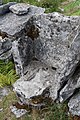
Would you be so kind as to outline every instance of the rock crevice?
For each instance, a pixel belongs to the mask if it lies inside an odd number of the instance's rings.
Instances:
[[[80,35],[80,17],[78,16],[65,16],[59,13],[55,12],[47,14],[44,13],[45,9],[43,8],[25,4],[21,3],[13,5],[7,8],[9,8],[9,12],[1,16],[0,17],[0,59],[4,60],[13,58],[16,70],[16,73],[20,75],[20,79],[15,82],[13,86],[14,87],[14,91],[16,91],[17,95],[22,103],[27,105],[29,102],[29,104],[34,106],[39,105],[43,105],[46,98],[50,98],[54,100],[54,101],[57,99],[61,102],[71,98],[68,105],[71,113],[76,115],[80,115],[80,106],[78,106],[74,103],[77,99],[77,104],[80,104],[79,95],[79,91],[75,96],[74,94],[75,90],[80,88]],[[37,98],[41,98],[39,102]],[[33,104],[32,100],[36,102]],[[75,106],[77,106],[77,108],[73,109]],[[73,106],[71,102],[73,102],[74,104]],[[44,98],[43,96],[42,98],[43,94],[44,92]],[[37,100],[33,100],[33,99],[33,98]]]

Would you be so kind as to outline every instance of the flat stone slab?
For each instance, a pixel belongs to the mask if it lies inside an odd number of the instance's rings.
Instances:
[[[12,13],[7,13],[9,14],[6,14],[2,16],[0,16],[0,31],[7,33],[8,35],[12,35],[12,36],[18,33],[22,30],[24,29],[26,23],[29,19],[31,16],[30,15],[18,16],[17,15]]]
[[[23,3],[19,3],[15,5],[14,5],[10,7],[9,6],[10,11],[11,11],[16,14],[19,15],[23,15],[27,13],[28,13],[28,8],[29,10],[30,5]]]
[[[11,13],[6,14],[2,16],[0,16],[0,31],[3,32],[7,33],[7,34],[12,36],[19,33],[22,29],[23,30],[27,22],[31,16],[35,14],[35,15],[39,15],[39,10],[41,15],[41,12],[39,8],[38,7],[36,8],[35,6],[34,9],[32,8],[33,9],[30,13],[29,11],[29,14],[24,14],[26,15],[19,16],[15,14]],[[37,10],[38,9],[38,12]]]
[[[31,5],[23,3],[19,3],[15,5],[14,5],[10,7],[9,6],[10,11],[11,11],[16,14],[18,15],[31,14],[39,14],[39,15],[45,12],[45,8],[43,8]]]

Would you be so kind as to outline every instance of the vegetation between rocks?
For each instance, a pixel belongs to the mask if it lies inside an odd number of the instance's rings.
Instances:
[[[69,118],[71,117],[69,116],[68,115],[67,110],[68,112],[67,104],[65,103],[61,104],[57,103],[56,105],[54,102],[54,104],[46,106],[46,107],[39,111],[35,110],[34,109],[31,113],[27,114],[27,113],[23,116],[19,118],[18,119],[19,120],[73,120]],[[12,112],[11,114],[10,106],[14,103],[17,102],[18,98],[17,100],[15,93],[11,91],[9,95],[3,98],[1,102],[0,100],[0,109],[3,108],[3,109],[0,113],[0,120],[17,120],[17,118],[15,116]]]
[[[18,75],[17,77],[16,73],[14,69],[14,65],[12,61],[7,62],[0,60],[0,87],[4,87],[4,86],[8,85],[8,86],[13,84],[18,78]]]
[[[59,9],[58,8],[61,3],[62,2],[66,0],[3,0],[3,3],[14,2],[18,2],[27,3],[38,6],[45,8],[46,8],[46,13],[52,12],[55,11],[59,11]]]
[[[14,2],[20,2],[27,3],[38,6],[45,8],[46,8],[46,12],[45,10],[46,13],[57,11],[57,12],[61,12],[67,15],[80,15],[80,0],[3,0],[3,3]],[[63,9],[63,11],[60,10]]]

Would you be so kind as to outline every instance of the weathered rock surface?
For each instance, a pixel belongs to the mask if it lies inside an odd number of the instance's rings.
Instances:
[[[38,14],[39,14],[39,15],[44,13],[45,12],[45,8],[43,8],[31,5],[23,3],[19,3],[15,5],[14,5],[9,8],[12,12],[18,15],[31,14],[31,15]]]
[[[10,39],[12,40],[8,42],[10,43],[7,42],[6,44],[8,44],[12,43],[11,42],[18,39],[19,37],[21,40],[23,35],[23,39],[25,39],[24,37],[27,35],[24,35],[25,31],[25,26],[30,17],[35,14],[38,15],[44,12],[44,9],[42,8],[30,5],[29,6],[29,10],[28,14],[21,16],[19,16],[10,12],[11,13],[8,13],[2,16],[0,16],[0,36],[1,44],[0,42],[1,46],[2,46],[2,41],[4,41],[4,39]],[[29,52],[28,54],[28,52],[32,50],[28,50],[30,49],[29,45],[30,47],[30,43],[33,44],[30,42],[29,43],[29,44],[27,48],[25,48],[25,46],[27,43],[25,41],[28,41],[26,40],[24,40],[24,42],[22,44],[25,43],[23,48],[20,46],[21,49],[19,49],[20,51],[21,59],[23,58],[23,61],[21,60],[22,63],[25,59],[24,65],[25,63],[28,64],[27,61],[29,61],[29,58],[27,57],[31,56],[32,53],[31,51],[31,55]],[[9,52],[7,49],[7,45],[6,46],[6,47],[2,47],[0,49],[1,53],[0,55],[0,59],[7,59],[11,57],[11,50],[9,47]],[[22,6],[24,4],[16,4],[18,7],[18,5]],[[22,11],[22,7],[20,10]],[[32,41],[30,40],[29,40],[30,38],[28,40],[29,41]],[[12,8],[14,6],[13,4]],[[4,37],[8,36],[7,37],[7,38]],[[25,50],[23,49],[24,47],[25,49]],[[21,56],[21,51],[22,53],[22,54]],[[26,53],[24,53],[22,52],[26,52]],[[23,63],[22,65],[24,66]],[[16,63],[18,63],[17,61]],[[7,52],[4,52],[5,51]],[[14,58],[15,60],[15,57]]]
[[[70,100],[68,104],[69,108],[69,110],[73,115],[77,115],[80,116],[80,92],[77,93],[79,94],[74,95]]]
[[[60,101],[64,101],[68,99],[70,97],[72,96],[70,95],[74,95],[73,94],[76,90],[76,89],[80,88],[80,66],[78,66],[76,71],[74,72],[73,76],[69,79],[67,84],[65,86],[60,92]]]
[[[76,59],[76,57],[74,60],[74,56],[73,53],[75,52],[75,54],[80,53],[77,51],[73,51],[76,49],[74,47],[74,50],[71,46],[73,42],[73,47],[76,42],[77,45],[76,41],[74,44],[74,39],[77,33],[77,29],[79,26],[79,17],[69,17],[56,13],[52,13],[47,15],[46,14],[40,15],[36,17],[37,16],[32,17],[28,22],[26,26],[27,32],[27,36],[32,38],[34,42],[34,54],[35,58],[36,58],[40,61],[44,63],[46,63],[46,65],[51,67],[51,68],[56,70],[58,74],[55,74],[55,82],[53,82],[52,88],[53,94],[50,96],[54,99],[56,99],[58,95],[58,91],[62,86],[66,80],[59,79],[61,78],[59,77],[63,77],[63,74],[65,79],[65,74],[63,73],[63,69],[68,72],[69,72],[69,69],[70,65],[67,66],[67,69],[65,66],[68,62],[69,61],[71,60],[71,66],[73,61],[73,65]],[[33,33],[31,35],[30,32],[31,30],[35,32],[35,36]],[[73,69],[74,72],[76,65]],[[31,29],[33,24],[33,30]],[[72,70],[70,73],[72,74]],[[79,62],[79,61],[80,60],[76,61]],[[67,72],[66,74],[68,74]]]
[[[28,13],[28,8],[29,10],[30,5],[23,3],[19,3],[15,5],[14,5],[10,7],[9,6],[10,11],[11,11],[16,14],[19,15],[23,15],[27,13]]]
[[[13,36],[14,36],[23,30],[27,21],[28,21],[31,16],[30,15],[18,16],[17,15],[12,13],[9,13],[3,16],[0,16],[0,31],[1,31],[8,34],[8,35]],[[19,35],[20,35],[20,34],[19,33]]]
[[[58,68],[58,69],[63,67],[63,62],[64,64],[67,54],[67,52],[71,43],[72,43],[74,36],[75,38],[76,32],[74,35],[74,32],[77,26],[78,26],[79,18],[80,17],[69,17],[56,13],[50,13],[52,14],[37,16],[39,17],[34,16],[36,17],[32,18],[33,19],[33,23],[36,27],[37,25],[39,30],[39,35],[36,39],[35,37],[34,43],[35,53],[36,58],[42,62],[43,62],[52,67]],[[70,38],[70,34],[72,35]],[[29,22],[28,23],[29,25]],[[31,25],[31,22],[30,23]]]
[[[9,88],[3,87],[5,88],[0,88],[0,101],[1,101],[3,97],[8,95],[10,91]]]
[[[24,109],[18,109],[14,106],[10,106],[11,112],[15,114],[16,118],[19,118],[28,112]]]
[[[80,65],[80,33],[78,30],[78,33],[73,42],[68,53],[70,53],[66,56],[68,56],[67,59],[66,64],[65,64],[61,74],[59,77],[61,77],[60,80],[62,82],[68,81],[68,84],[67,82],[65,86],[60,93],[61,98],[62,100],[60,101],[65,100],[68,98],[74,93],[75,89],[80,87],[80,81],[79,83],[80,79],[79,81],[80,73],[80,67],[79,69]]]
[[[44,14],[44,9],[42,8],[30,5],[20,4],[20,3],[10,7],[11,12],[6,14],[2,16],[0,16],[0,47],[0,59],[7,58],[4,56],[9,56],[13,55],[14,63],[15,63],[16,71],[20,76],[20,79],[13,85],[16,92],[22,103],[27,104],[34,106],[40,105],[42,103],[38,104],[34,104],[30,101],[34,98],[40,97],[42,96],[45,97],[43,98],[50,97],[54,100],[58,99],[62,102],[68,99],[73,95],[73,97],[71,100],[75,97],[74,94],[76,90],[80,88],[80,35],[80,17],[76,16],[75,17],[67,16],[54,12],[55,13]],[[75,103],[72,107],[76,106],[74,110],[78,109],[78,112],[80,109]],[[70,108],[72,106],[70,101],[69,104],[70,112],[74,108]],[[77,96],[77,103],[79,103],[79,100]],[[75,115],[80,115],[78,114],[75,111]],[[22,7],[25,6],[24,8]]]
[[[28,65],[32,58],[33,54],[33,41],[29,38],[26,36],[27,37],[23,36],[22,37],[17,40],[18,41],[13,41],[12,44],[12,52],[15,65],[17,74],[20,74],[18,75],[23,76],[24,75],[26,71],[25,72],[25,67]]]
[[[2,5],[0,5],[0,15],[3,15],[9,12],[10,12],[9,7],[12,5],[16,4],[16,2],[9,2],[9,3]]]
[[[6,38],[1,39],[0,42],[0,59],[3,60],[10,59],[11,57],[12,51],[11,53],[12,44],[10,39],[5,37]]]
[[[42,64],[38,61],[34,61],[32,62],[27,66],[26,73],[27,71],[26,75],[25,75],[15,82],[13,86],[14,86],[14,90],[18,93],[17,94],[19,97],[21,101],[26,101],[24,100],[30,99],[34,97],[40,96],[45,92],[46,95],[50,94],[50,92],[51,91],[48,91],[49,93],[46,93],[46,89],[48,88],[50,89],[50,87],[53,81],[54,81],[54,77],[55,71],[51,70],[49,69],[51,68],[49,68],[43,64]]]

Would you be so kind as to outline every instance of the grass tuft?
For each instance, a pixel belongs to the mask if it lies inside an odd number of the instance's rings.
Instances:
[[[14,65],[12,61],[6,62],[5,62],[1,60],[0,61],[0,87],[8,86],[11,85],[19,78],[16,74],[15,70],[14,69]]]

